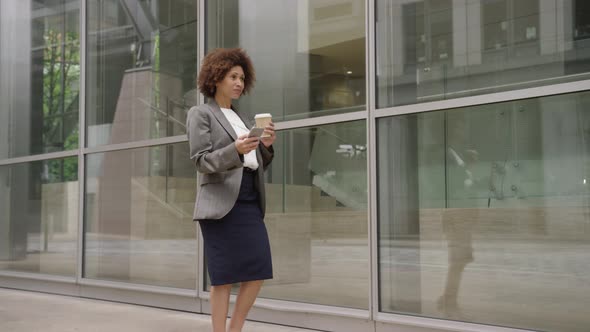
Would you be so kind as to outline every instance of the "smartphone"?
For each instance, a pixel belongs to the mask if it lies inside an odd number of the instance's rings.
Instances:
[[[248,135],[249,138],[256,137],[260,138],[260,137],[263,133],[264,132],[264,128],[261,128],[255,127],[251,129]]]

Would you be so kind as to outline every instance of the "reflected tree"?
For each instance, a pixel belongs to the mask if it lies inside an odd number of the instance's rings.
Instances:
[[[79,135],[78,124],[78,114],[80,67],[79,40],[76,33],[52,30],[48,30],[44,36],[43,65],[43,138],[45,152],[69,150],[77,148]],[[68,158],[59,162],[47,163],[44,172],[46,182],[63,181],[77,181],[77,160],[73,158]]]

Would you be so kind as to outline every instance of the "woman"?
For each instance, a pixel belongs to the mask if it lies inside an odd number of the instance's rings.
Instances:
[[[213,332],[226,332],[226,319],[228,312],[230,292],[233,283],[241,283],[228,331],[241,331],[248,313],[255,300],[264,280],[272,278],[272,265],[268,235],[263,221],[265,209],[264,171],[273,159],[273,143],[276,137],[273,123],[265,128],[266,138],[248,138],[249,124],[232,105],[232,101],[251,90],[255,79],[255,73],[250,59],[243,49],[215,49],[204,58],[197,82],[198,88],[210,101],[206,104],[191,108],[187,118],[187,128],[190,147],[190,156],[198,169],[198,188],[193,219],[199,222],[204,241],[205,255],[211,283],[210,296]]]

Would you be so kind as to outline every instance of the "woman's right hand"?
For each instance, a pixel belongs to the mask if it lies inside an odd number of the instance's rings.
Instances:
[[[249,135],[245,134],[241,136],[235,141],[236,150],[237,148],[238,153],[242,154],[246,154],[251,151],[257,148],[259,143],[259,139],[258,137],[254,137],[248,138],[248,136]]]

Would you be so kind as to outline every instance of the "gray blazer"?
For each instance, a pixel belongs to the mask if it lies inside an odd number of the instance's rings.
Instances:
[[[225,216],[232,208],[236,202],[241,184],[243,172],[243,156],[237,152],[234,141],[237,139],[237,135],[215,101],[211,100],[208,104],[204,104],[190,108],[187,117],[187,132],[190,149],[190,157],[196,165],[198,176],[198,186],[193,216],[193,220],[219,219]],[[266,148],[261,142],[256,151],[259,167],[256,175],[257,181],[257,188],[260,194],[260,203],[263,216],[265,212],[265,199],[264,172],[273,159],[274,153],[272,146]],[[251,123],[238,113],[237,113],[247,127],[251,129]]]

